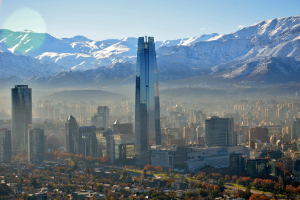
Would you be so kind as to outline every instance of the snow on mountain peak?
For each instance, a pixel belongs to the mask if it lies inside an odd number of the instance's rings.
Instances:
[[[92,42],[93,40],[87,38],[87,37],[79,35],[69,38],[62,38],[61,40],[64,42],[68,43],[81,42]]]
[[[251,26],[245,27],[233,33],[220,35],[216,33],[200,35],[195,37],[172,40],[158,41],[155,42],[159,71],[168,72],[174,77],[181,77],[182,68],[185,69],[187,76],[193,76],[201,72],[198,70],[206,70],[206,72],[218,73],[223,70],[232,70],[223,75],[222,77],[232,78],[253,72],[255,74],[264,73],[270,69],[279,71],[286,74],[283,68],[278,67],[280,64],[289,66],[291,62],[295,67],[300,59],[300,15],[297,16],[266,20],[257,23]],[[30,31],[24,32],[25,31],[18,32],[2,29],[0,32],[1,37],[0,44],[0,52],[11,52],[37,58],[39,63],[45,62],[55,64],[55,66],[63,66],[64,69],[76,71],[95,70],[99,68],[98,72],[110,74],[109,70],[113,70],[117,66],[118,70],[123,65],[132,71],[136,57],[137,41],[138,39],[134,37],[128,37],[121,39],[110,39],[99,41],[92,40],[82,36],[58,39],[48,34],[35,33]],[[296,71],[296,67],[290,69]],[[282,60],[279,58],[290,58]],[[38,41],[43,41],[39,45]],[[264,63],[259,61],[264,59]]]

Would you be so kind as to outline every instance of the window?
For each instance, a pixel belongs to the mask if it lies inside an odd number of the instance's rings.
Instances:
[[[169,166],[173,166],[173,156],[169,156]]]

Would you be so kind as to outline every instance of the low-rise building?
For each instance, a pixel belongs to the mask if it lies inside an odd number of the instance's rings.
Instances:
[[[185,147],[169,149],[158,149],[150,151],[151,157],[151,165],[155,166],[159,166],[183,170],[195,169],[196,170],[203,168],[207,165],[214,167],[228,167],[230,164],[230,154],[235,153],[240,153],[247,156],[249,159],[250,155],[250,152],[248,148],[244,146],[234,146],[230,147],[210,147],[206,148],[194,147]]]

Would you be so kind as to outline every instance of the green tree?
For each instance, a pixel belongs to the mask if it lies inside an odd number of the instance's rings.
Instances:
[[[203,189],[199,189],[197,192],[198,195],[203,197],[207,197],[208,196],[208,192],[207,191]]]
[[[128,172],[125,170],[123,170],[122,174],[125,178],[126,177],[128,176]]]
[[[225,183],[224,178],[220,178],[218,184],[220,193],[221,191],[222,193],[225,189],[224,185]]]
[[[176,199],[177,195],[178,194],[174,191],[171,191],[167,193],[169,198],[172,199]]]
[[[95,195],[92,195],[91,200],[96,200],[96,199]]]
[[[5,184],[0,184],[0,195],[3,196],[7,196],[11,193],[11,189],[9,188],[10,187]]]
[[[211,190],[209,193],[209,195],[210,199],[214,199],[219,196],[219,194],[218,190]]]
[[[247,187],[246,185],[245,196],[244,198],[246,199],[249,199],[252,194],[251,191],[251,187],[249,184]]]
[[[39,186],[39,185],[36,179],[33,179],[31,183],[34,188],[38,188]]]
[[[62,167],[60,167],[59,170],[62,174],[63,173],[65,172],[65,169]]]
[[[103,185],[101,184],[97,184],[96,190],[98,190],[96,191],[100,193],[103,192]]]
[[[195,195],[192,193],[194,192],[187,191],[186,193],[185,191],[185,196],[186,196],[190,198]]]

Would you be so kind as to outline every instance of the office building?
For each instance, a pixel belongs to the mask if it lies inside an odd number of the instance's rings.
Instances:
[[[282,135],[282,126],[280,125],[269,125],[265,126],[260,126],[263,128],[267,128],[268,130],[268,134],[269,138],[273,135],[278,136],[276,137],[281,137]]]
[[[103,117],[99,117],[96,113],[93,117],[92,115],[91,121],[91,125],[96,127],[97,128],[103,128],[104,127],[103,122]]]
[[[245,174],[247,170],[247,156],[242,154],[243,153],[234,153],[230,154],[230,167],[232,174],[236,175]]]
[[[295,118],[297,119],[293,122],[292,129],[292,135],[291,139],[296,140],[298,140],[300,135],[300,120],[299,118]]]
[[[12,88],[11,90],[12,108],[11,112],[12,116],[12,123],[11,127],[12,137],[12,147],[13,151],[19,152],[20,151],[27,151],[28,147],[28,133],[29,127],[32,123],[32,92],[31,88],[28,88],[28,85],[15,85],[15,88]]]
[[[290,157],[286,157],[281,160],[283,160],[284,172],[290,172],[288,173],[292,174],[294,170],[294,162],[292,158]]]
[[[133,124],[131,123],[120,124],[118,120],[117,119],[113,125],[113,134],[133,134]]]
[[[299,182],[300,182],[300,161],[298,158],[296,161],[295,159],[294,168],[294,181]]]
[[[102,156],[106,155],[106,139],[107,135],[113,134],[112,133],[111,128],[106,130],[103,128],[96,128],[97,147],[97,157],[104,157]],[[107,131],[111,131],[111,132],[107,132]]]
[[[268,160],[266,159],[250,159],[248,160],[247,161],[247,172],[250,177],[255,178],[259,176],[265,176],[265,177],[269,176]]]
[[[175,155],[176,153],[176,151],[154,151],[152,152],[151,153],[151,165],[155,166],[159,166],[164,167],[173,168],[174,153]],[[184,161],[185,161],[184,159],[182,164],[184,165]],[[185,169],[185,166],[181,167]]]
[[[150,145],[161,145],[160,112],[159,98],[158,77],[158,73],[157,68],[155,47],[154,38],[150,36],[148,40],[146,35],[145,41],[143,37],[139,37],[138,42],[137,58],[136,67],[136,82],[135,105],[135,141],[136,163],[138,165],[144,165],[149,163],[149,149]]]
[[[217,116],[213,116],[209,119],[205,120],[205,142],[208,147],[219,146],[236,146],[237,144],[237,137],[234,133],[234,119],[232,118],[220,118]]]
[[[96,131],[96,127],[94,126],[84,126],[78,128],[78,135],[81,136],[81,149],[80,154],[81,154],[86,157],[89,156],[97,157],[97,144]]]
[[[35,128],[28,131],[28,162],[34,163],[38,162],[42,162],[44,159],[44,155],[45,153],[44,149],[45,145],[44,134],[44,130],[39,128]]]
[[[167,137],[172,135],[173,137],[174,135],[174,139],[181,139],[182,137],[181,138],[179,128],[165,128],[165,134]]]
[[[109,108],[106,106],[98,106],[97,111],[97,117],[98,115],[100,122],[102,117],[103,122],[103,126],[101,127],[106,128],[110,127],[109,126]]]
[[[120,163],[124,164],[134,160],[135,154],[135,143],[134,145],[135,139],[135,135],[133,134],[118,134],[116,135],[107,135],[106,138],[106,153],[110,158],[110,162],[113,163]]]
[[[96,127],[97,128],[108,128],[109,126],[109,108],[106,106],[98,106],[97,111],[97,113],[93,116],[91,118],[91,125]]]
[[[280,160],[273,159],[269,160],[269,175],[273,177],[280,177],[278,176],[284,177],[284,168],[283,161],[281,160]]]
[[[268,130],[267,128],[257,127],[255,128],[250,128],[249,139],[249,146],[253,149],[255,149],[255,143],[268,143],[269,139],[268,134]]]
[[[11,160],[11,150],[12,152],[11,145],[11,131],[6,129],[7,128],[3,128],[1,129],[0,130],[0,163],[9,163]]]
[[[65,124],[66,143],[66,148],[68,153],[77,154],[81,154],[81,135],[79,135],[78,129],[78,125],[75,118],[71,115],[72,116],[69,116],[66,123]]]
[[[241,153],[241,159],[237,161],[238,163],[238,168],[240,168],[242,173],[246,167],[245,161],[246,157],[250,157],[250,153],[249,149],[244,146],[220,146],[218,147],[210,147],[206,148],[194,147],[182,147],[166,149],[167,148],[156,149],[151,150],[151,165],[156,166],[160,166],[165,167],[182,170],[187,170],[192,169],[199,170],[205,166],[209,166],[217,168],[226,168],[230,166],[230,155],[236,153]]]

